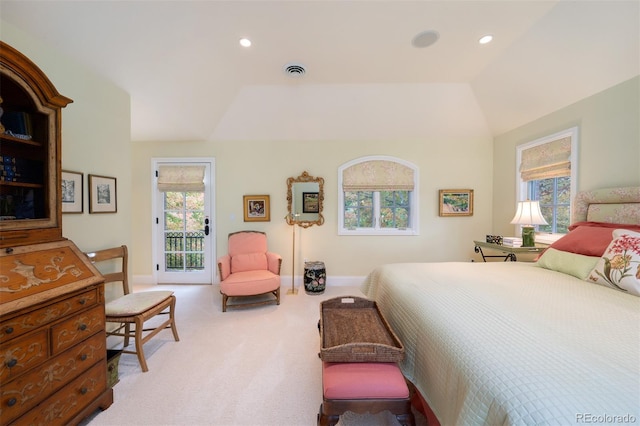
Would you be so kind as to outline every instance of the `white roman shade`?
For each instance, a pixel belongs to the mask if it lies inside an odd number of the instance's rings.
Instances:
[[[396,191],[407,190],[412,191],[414,188],[414,170],[403,164],[387,160],[372,160],[355,164],[343,170],[343,191]]]
[[[205,188],[204,180],[205,170],[205,165],[159,165],[157,187],[162,192],[203,192]]]
[[[570,160],[571,152],[571,137],[565,137],[546,143],[540,144],[522,151],[520,168],[521,178],[524,181],[528,181],[545,179],[566,176],[570,176],[571,170],[571,164]]]

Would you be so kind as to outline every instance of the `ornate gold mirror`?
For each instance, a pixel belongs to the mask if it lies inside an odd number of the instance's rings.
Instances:
[[[295,178],[291,177],[287,179],[288,193],[287,191],[288,213],[286,219],[288,224],[292,225],[296,224],[304,228],[314,225],[323,225],[324,219],[322,212],[323,208],[324,192],[323,188],[324,182],[324,178],[310,176],[305,170],[301,175]]]

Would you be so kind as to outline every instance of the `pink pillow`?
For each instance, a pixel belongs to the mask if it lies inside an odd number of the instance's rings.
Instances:
[[[557,250],[580,254],[588,256],[594,256],[601,257],[613,239],[612,235],[613,229],[627,229],[640,231],[640,226],[636,225],[617,224],[594,222],[577,222],[569,227],[570,232],[549,246]]]
[[[240,272],[256,270],[266,270],[268,266],[267,258],[265,253],[251,253],[247,254],[241,254],[233,256],[231,260],[231,273],[235,273]]]

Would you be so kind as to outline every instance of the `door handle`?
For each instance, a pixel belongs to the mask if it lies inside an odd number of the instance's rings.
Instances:
[[[204,231],[205,235],[209,235],[209,225],[206,225],[204,229]]]

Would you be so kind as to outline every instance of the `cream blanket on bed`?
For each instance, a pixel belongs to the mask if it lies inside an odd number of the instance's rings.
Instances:
[[[618,423],[640,422],[640,298],[538,267],[530,263],[452,263],[397,264],[385,265],[371,272],[362,287],[363,293],[378,303],[381,311],[405,346],[406,356],[401,366],[406,377],[416,385],[443,425],[488,425]]]

